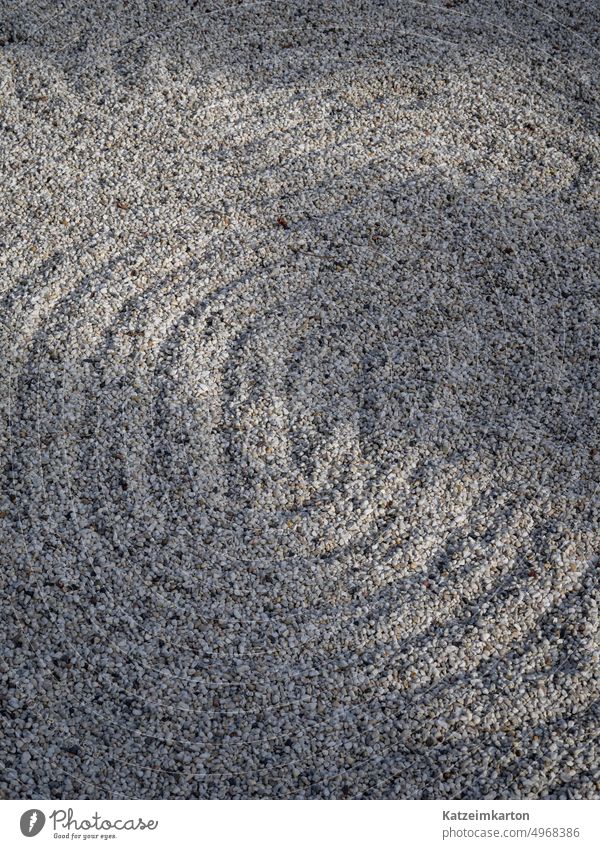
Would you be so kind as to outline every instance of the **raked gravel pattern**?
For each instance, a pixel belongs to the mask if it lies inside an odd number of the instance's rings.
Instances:
[[[600,6],[588,0],[200,2],[2,1],[0,5],[1,191],[0,363],[2,661],[0,793],[4,798],[590,798],[600,796],[598,590],[600,445],[599,206],[598,76],[600,65]]]

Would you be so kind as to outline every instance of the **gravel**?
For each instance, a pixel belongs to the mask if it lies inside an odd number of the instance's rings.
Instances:
[[[599,266],[598,5],[580,0],[488,0],[244,3],[3,0],[0,6],[0,85],[2,137],[0,389],[2,655],[0,794],[5,798],[593,798],[600,797],[598,602],[600,359],[597,274]]]

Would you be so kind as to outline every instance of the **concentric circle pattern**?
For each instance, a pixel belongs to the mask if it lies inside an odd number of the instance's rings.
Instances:
[[[599,796],[598,698],[599,376],[598,5],[560,0],[256,2],[4,2],[0,13],[0,86],[3,159],[1,225],[2,490],[0,500],[3,674],[0,792],[7,798],[589,798]]]

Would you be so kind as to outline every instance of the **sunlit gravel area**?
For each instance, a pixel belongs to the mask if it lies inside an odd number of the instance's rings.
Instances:
[[[0,794],[3,798],[600,799],[599,575],[600,534],[600,142],[599,138],[600,4],[586,0],[303,0],[254,2],[70,0],[0,0],[0,640]]]

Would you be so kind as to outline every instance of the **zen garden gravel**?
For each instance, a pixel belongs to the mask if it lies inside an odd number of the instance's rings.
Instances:
[[[287,2],[152,2],[3,0],[0,4],[1,242],[0,528],[2,601],[0,793],[4,798],[600,798],[598,589],[600,364],[598,99],[600,7],[589,0],[291,0]]]

